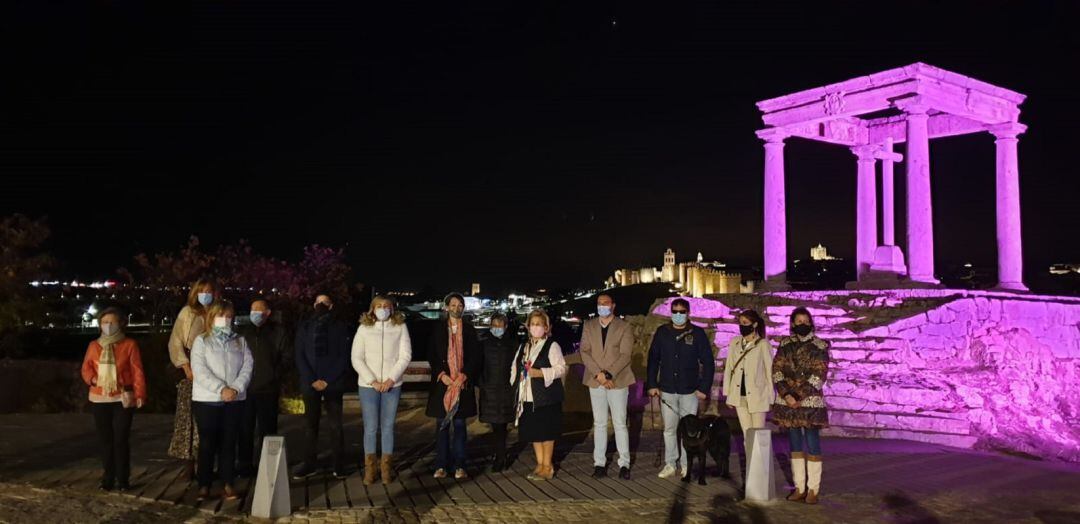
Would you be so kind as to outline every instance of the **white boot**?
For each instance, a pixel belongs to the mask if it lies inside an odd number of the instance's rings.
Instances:
[[[791,452],[791,459],[792,474],[795,486],[795,491],[788,496],[786,500],[795,501],[802,501],[806,496],[807,473],[806,468],[806,461],[803,452]]]
[[[822,470],[822,463],[821,456],[807,455],[807,470],[808,474],[807,483],[807,491],[806,504],[816,504],[818,500],[818,496],[820,489]]]

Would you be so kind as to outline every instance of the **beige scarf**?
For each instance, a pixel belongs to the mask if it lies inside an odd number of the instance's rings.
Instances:
[[[97,386],[101,388],[104,395],[109,396],[119,391],[118,382],[118,377],[114,346],[125,338],[124,334],[121,330],[117,330],[114,334],[109,336],[103,335],[97,340],[102,349],[98,362],[97,371]]]

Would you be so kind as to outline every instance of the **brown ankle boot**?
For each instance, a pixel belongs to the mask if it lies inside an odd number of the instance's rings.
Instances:
[[[363,483],[366,485],[372,485],[376,480],[379,473],[378,469],[377,456],[374,454],[365,454]]]
[[[384,485],[389,484],[393,481],[394,477],[393,460],[393,454],[383,454],[381,458],[380,468],[381,474],[381,480]]]
[[[805,498],[804,503],[811,505],[817,504],[819,499],[816,491],[808,489]]]
[[[802,501],[807,498],[807,491],[799,491],[798,489],[794,489],[787,497],[787,501],[796,501],[794,502]]]

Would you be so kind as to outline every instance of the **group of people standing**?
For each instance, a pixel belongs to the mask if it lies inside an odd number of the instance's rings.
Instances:
[[[332,315],[333,301],[327,294],[315,297],[313,314],[298,324],[293,338],[279,322],[271,322],[270,303],[260,299],[250,305],[249,323],[234,330],[235,309],[210,279],[192,285],[186,306],[179,312],[168,343],[170,361],[180,372],[173,435],[167,454],[185,462],[185,474],[198,482],[200,500],[209,497],[216,464],[225,499],[236,499],[235,477],[253,475],[258,441],[276,433],[279,397],[291,345],[305,408],[304,460],[293,471],[293,478],[305,478],[318,472],[318,441],[321,418],[326,414],[334,477],[346,478],[342,407],[349,366],[356,372],[363,420],[364,484],[394,481],[394,429],[404,376],[412,358],[412,345],[404,316],[389,297],[375,297],[352,338],[345,323]],[[511,423],[518,428],[519,443],[532,443],[536,466],[526,477],[537,482],[554,477],[553,447],[562,430],[563,379],[568,369],[562,347],[551,337],[552,321],[542,309],[530,312],[525,319],[525,336],[520,341],[507,316],[494,314],[487,336],[481,337],[464,317],[465,299],[455,292],[444,299],[445,319],[427,339],[431,381],[425,414],[434,419],[436,432],[435,478],[466,479],[467,420],[475,416],[491,427],[495,442],[492,470],[499,471],[508,467],[507,437]],[[821,473],[819,430],[828,424],[821,390],[827,375],[828,343],[814,336],[810,312],[798,307],[791,315],[792,336],[784,338],[774,359],[762,318],[750,309],[739,314],[740,335],[731,340],[724,372],[724,393],[745,431],[764,426],[765,414],[773,410],[773,421],[789,432],[796,489],[788,499],[816,503]],[[101,442],[104,490],[128,489],[130,466],[128,439],[134,410],[145,405],[147,389],[138,344],[124,335],[126,316],[111,308],[100,313],[101,336],[89,344],[82,369]],[[631,455],[627,413],[629,389],[637,380],[630,366],[635,336],[629,323],[617,316],[611,295],[597,296],[597,316],[585,322],[579,349],[594,418],[594,478],[607,476],[608,420],[614,428],[619,478],[630,480]],[[715,360],[706,331],[690,322],[690,303],[683,298],[671,302],[671,322],[657,328],[649,350],[645,386],[650,397],[660,397],[664,428],[665,464],[658,476],[672,477],[682,452],[676,447],[676,428],[681,417],[695,413],[712,388]]]

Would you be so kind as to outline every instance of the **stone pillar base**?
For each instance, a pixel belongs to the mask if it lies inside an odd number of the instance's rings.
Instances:
[[[1002,291],[1020,293],[1028,293],[1031,291],[1021,282],[1001,282],[991,289],[995,291]]]
[[[880,273],[891,273],[897,275],[903,275],[907,274],[907,268],[905,262],[903,253],[899,247],[894,245],[884,245],[877,247],[874,253],[874,260],[870,267],[870,271]]]

